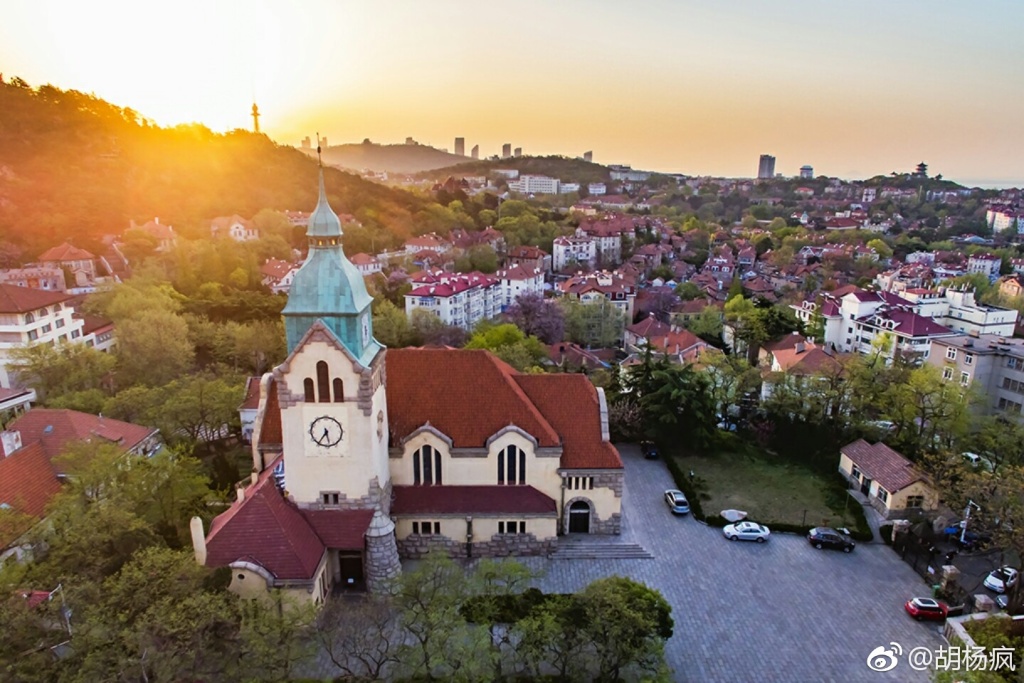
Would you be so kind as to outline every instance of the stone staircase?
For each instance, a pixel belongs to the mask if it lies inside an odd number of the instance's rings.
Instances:
[[[584,560],[607,559],[654,559],[653,555],[638,543],[624,542],[618,539],[606,537],[582,537],[564,537],[560,539],[554,551],[549,557],[553,560]]]

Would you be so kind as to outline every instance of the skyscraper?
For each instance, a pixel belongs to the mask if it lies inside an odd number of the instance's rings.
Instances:
[[[591,151],[586,151],[583,155],[583,160],[587,162],[592,162],[593,158],[593,152]]]
[[[465,141],[463,137],[456,137],[454,143],[454,151],[455,155],[461,156],[465,156]]]
[[[471,150],[471,155],[472,159],[479,159],[479,145],[474,145],[472,149]]]
[[[814,176],[813,166],[809,165],[803,165],[800,170],[800,177],[806,179],[812,179]]]
[[[511,143],[504,143],[502,147],[502,158],[510,158],[512,154],[512,148]]]
[[[522,148],[520,147],[516,147],[513,152],[513,156],[517,158],[522,156]]]
[[[759,160],[758,179],[770,179],[775,177],[775,157],[767,154],[762,154]]]

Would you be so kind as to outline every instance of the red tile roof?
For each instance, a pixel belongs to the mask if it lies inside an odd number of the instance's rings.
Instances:
[[[67,409],[56,409],[34,408],[16,418],[8,427],[8,431],[19,431],[24,444],[40,442],[49,459],[63,454],[70,442],[86,441],[95,436],[120,446],[126,452],[134,448],[156,433],[156,429]]]
[[[259,446],[278,446],[283,443],[282,428],[279,402],[276,379],[269,382],[267,402],[259,437]]]
[[[33,289],[7,284],[0,284],[0,313],[22,313],[36,310],[72,299],[72,295],[58,292]]]
[[[86,260],[91,260],[96,258],[93,254],[87,251],[73,246],[66,242],[58,246],[49,249],[39,256],[38,262],[56,262]]]
[[[562,437],[563,452],[561,462],[562,468],[622,468],[622,462],[618,452],[611,443],[602,441],[601,434],[600,409],[597,391],[583,374],[546,374],[542,375],[518,375],[516,380],[537,407]]]
[[[302,509],[301,513],[327,548],[349,551],[362,551],[365,545],[364,536],[374,514],[373,510],[369,509],[361,510],[308,510]]]
[[[288,273],[298,266],[283,260],[271,258],[266,261],[260,268],[260,272],[265,276],[273,279],[279,281],[285,277]]]
[[[8,457],[0,457],[0,505],[7,505],[15,511],[38,519],[43,517],[47,505],[60,489],[60,483],[46,453],[40,444],[33,443],[16,451]],[[0,548],[5,547],[30,528],[31,522],[20,527],[7,530],[11,532],[5,537],[0,535]]]
[[[482,515],[495,514],[556,514],[556,505],[553,499],[531,486],[506,485],[483,485],[479,486],[394,486],[391,511],[393,515],[466,514]]]
[[[113,330],[113,321],[97,316],[84,314],[80,316],[83,322],[82,336],[84,336],[95,333],[108,328]]]
[[[427,349],[390,349],[387,353],[387,395],[389,420],[393,439],[399,441],[427,422],[453,439],[454,447],[482,447],[489,437],[510,424],[514,424],[536,438],[541,446],[558,446],[559,436],[516,382],[517,371],[485,350]]]
[[[260,565],[278,579],[308,580],[313,577],[325,551],[325,546],[298,508],[284,499],[274,483],[273,468],[267,468],[256,484],[245,490],[245,498],[214,519],[207,537],[207,566],[225,566],[237,561],[247,561]]]
[[[351,255],[348,260],[356,265],[368,265],[377,263],[377,258],[362,252]]]
[[[882,442],[871,445],[862,438],[840,449],[841,453],[846,455],[865,475],[875,481],[890,493],[895,493],[924,478],[911,462]]]
[[[238,410],[250,410],[258,408],[260,393],[260,377],[249,377],[247,380],[245,397],[239,406]]]

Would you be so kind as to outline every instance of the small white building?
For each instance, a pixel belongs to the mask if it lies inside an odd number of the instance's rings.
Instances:
[[[1001,257],[986,253],[972,254],[968,259],[968,273],[978,273],[983,274],[991,280],[996,279],[999,274],[1002,262]]]
[[[601,196],[607,194],[607,188],[605,183],[589,183],[588,186],[588,194],[591,196]]]
[[[525,294],[543,294],[544,286],[544,271],[539,268],[528,268],[517,264],[504,270],[496,271],[495,276],[498,280],[500,289],[499,298],[500,311],[504,311],[515,302],[516,298]]]
[[[525,194],[559,194],[560,180],[546,176],[540,175],[521,175],[519,179],[509,183],[509,191]]]
[[[0,283],[0,388],[18,388],[17,380],[9,366],[11,349],[22,348],[38,343],[57,343],[64,341],[82,343],[84,321],[74,315],[74,309],[69,302],[71,294],[30,289]]]
[[[215,237],[220,237],[225,236],[239,242],[254,240],[259,238],[258,231],[253,223],[236,214],[229,216],[225,216],[214,218],[211,222],[211,234]]]
[[[570,265],[592,269],[596,266],[597,258],[597,246],[594,239],[585,235],[580,236],[562,236],[555,239],[553,243],[553,253],[552,262],[554,272],[560,272]]]
[[[364,276],[366,276],[381,272],[382,268],[380,262],[375,256],[360,252],[352,256],[350,260]]]

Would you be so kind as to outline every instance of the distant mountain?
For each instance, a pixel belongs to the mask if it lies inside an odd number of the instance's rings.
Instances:
[[[387,145],[365,142],[361,144],[347,144],[328,147],[323,152],[324,163],[358,171],[365,170],[394,173],[411,174],[451,166],[466,160],[466,157],[451,154],[427,145],[413,144],[397,144]]]
[[[497,169],[516,169],[521,174],[544,175],[557,178],[564,182],[594,183],[599,182],[606,182],[610,180],[610,172],[607,167],[580,159],[560,156],[526,156],[497,160],[467,160],[458,157],[462,163],[420,173],[421,177],[441,180],[449,176],[483,176],[490,175]]]
[[[0,243],[14,243],[29,258],[67,239],[84,249],[97,250],[100,235],[122,233],[133,219],[141,223],[156,218],[184,233],[205,234],[210,218],[237,213],[249,218],[262,209],[313,211],[317,200],[317,162],[291,147],[277,145],[266,136],[240,130],[219,135],[198,124],[169,128],[156,127],[133,110],[110,104],[94,96],[47,85],[34,89],[16,79],[0,83]],[[324,174],[329,197],[336,212],[352,214],[365,224],[367,232],[389,231],[377,238],[378,245],[402,240],[411,230],[412,218],[427,202],[403,190],[393,189],[332,168]]]

